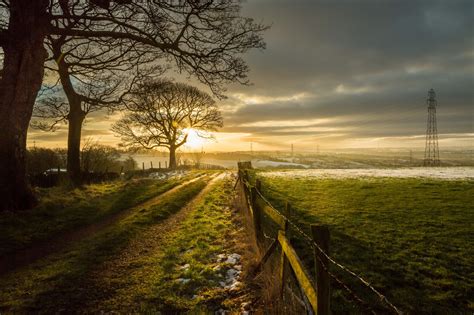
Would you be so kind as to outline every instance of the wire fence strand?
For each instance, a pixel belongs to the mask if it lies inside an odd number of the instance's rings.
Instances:
[[[350,275],[359,281],[379,298],[379,300],[397,314],[404,314],[369,282],[345,266],[339,263],[329,255],[306,233],[295,223],[284,215],[269,202],[257,188],[256,191],[259,197],[291,226],[298,234],[302,236],[306,243],[323,255],[329,262]],[[343,289],[347,291],[358,304],[365,305],[367,309],[368,303],[365,302],[359,297],[342,281],[329,271],[320,257],[317,254],[316,257],[323,266],[323,267],[328,273]],[[243,178],[241,178],[241,181],[246,188],[250,191],[255,187]],[[375,314],[374,310],[370,309],[371,313]],[[250,201],[248,206],[251,206]]]

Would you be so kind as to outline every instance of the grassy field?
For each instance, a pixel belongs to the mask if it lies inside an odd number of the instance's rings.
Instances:
[[[212,313],[221,308],[238,313],[242,302],[238,296],[229,297],[229,293],[220,283],[226,280],[227,271],[244,262],[230,263],[224,260],[218,260],[219,255],[227,256],[237,252],[245,255],[246,248],[244,232],[232,211],[234,177],[222,175],[211,180],[211,175],[193,182],[160,197],[147,207],[135,207],[133,212],[106,229],[76,243],[71,248],[49,256],[30,265],[0,277],[0,313],[128,313],[173,314],[187,312],[202,314]],[[248,300],[249,292],[243,296]]]
[[[67,310],[77,310],[90,305],[86,303],[96,300],[107,299],[103,294],[103,286],[107,287],[113,284],[94,282],[101,273],[93,273],[107,261],[111,260],[123,250],[135,239],[140,239],[141,235],[150,227],[164,220],[172,214],[177,212],[198,194],[206,185],[205,180],[198,180],[169,195],[165,196],[157,203],[147,208],[137,210],[107,229],[89,238],[79,241],[74,247],[67,251],[52,255],[27,267],[6,275],[0,280],[2,284],[0,288],[0,313],[6,312],[13,313],[54,313]],[[128,273],[124,273],[123,278],[132,280]]]
[[[105,217],[142,203],[164,192],[197,175],[193,173],[181,178],[174,178],[166,180],[156,180],[142,179],[127,181],[117,181],[108,183],[88,185],[82,188],[70,189],[63,187],[58,187],[39,190],[40,203],[35,209],[16,213],[6,213],[0,216],[0,256],[30,246],[35,242],[52,238],[64,231],[69,230],[98,221]]]
[[[474,312],[474,264],[472,258],[474,254],[474,181],[449,181],[424,179],[384,178],[321,179],[261,176],[263,183],[263,193],[278,209],[283,209],[286,199],[293,205],[295,215],[294,220],[306,229],[310,223],[320,223],[329,225],[331,234],[331,254],[340,262],[364,277],[404,311],[413,314],[465,314]],[[333,308],[336,313],[351,311],[350,307],[346,306],[339,290],[335,290]],[[370,294],[357,287],[362,297],[370,299]],[[308,258],[312,255],[302,246],[302,255]],[[354,281],[346,277],[344,281]]]
[[[219,281],[223,281],[226,267],[225,263],[217,263],[216,256],[223,253],[231,254],[236,250],[235,237],[237,230],[232,218],[230,208],[232,201],[232,187],[233,183],[229,178],[219,180],[194,206],[193,209],[183,222],[180,229],[171,233],[162,250],[152,255],[140,259],[139,266],[130,276],[137,279],[143,278],[143,273],[148,275],[140,297],[136,292],[136,287],[129,287],[127,291],[122,292],[124,296],[134,296],[137,301],[142,301],[141,312],[148,313],[164,312],[166,314],[173,314],[189,312],[193,314],[213,314],[215,310],[224,307],[228,310],[238,310],[240,305],[228,300],[228,293],[219,285]],[[215,268],[219,265],[219,271]]]

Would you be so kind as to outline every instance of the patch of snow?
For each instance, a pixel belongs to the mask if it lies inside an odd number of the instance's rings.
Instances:
[[[183,278],[179,278],[175,280],[177,282],[181,284],[186,284],[191,281],[191,279]]]
[[[186,270],[190,268],[190,264],[186,264],[184,265],[179,267],[180,270]]]
[[[240,261],[241,256],[239,254],[235,253],[232,254],[227,257],[226,263],[234,265]]]
[[[226,278],[227,282],[232,282],[232,280],[238,276],[241,272],[238,270],[232,268],[228,270],[227,270],[226,274]]]
[[[221,254],[217,255],[217,258],[218,262],[221,262],[225,260],[226,258],[226,254]]]
[[[267,160],[255,160],[257,161],[252,161],[253,166],[257,168],[268,167],[278,167],[287,166],[298,167],[309,168],[309,166],[304,164],[301,164],[290,162],[273,161]]]
[[[176,171],[164,172],[154,172],[149,174],[148,176],[149,178],[158,179],[163,180],[161,179],[178,178],[182,177],[187,174],[187,171],[183,170],[174,170]]]
[[[225,288],[234,291],[240,288],[241,284],[242,283],[238,281],[239,277],[240,277],[241,271],[232,268],[228,270],[227,269],[225,282],[226,284]]]
[[[447,180],[474,179],[474,167],[435,167],[431,168],[427,167],[420,167],[418,168],[377,169],[322,169],[300,170],[290,170],[280,171],[262,172],[261,175],[265,177],[281,177],[304,178],[352,178],[375,177],[408,178],[427,178]]]
[[[242,287],[242,283],[240,281],[236,281],[229,287],[230,291],[237,291]]]
[[[229,255],[221,254],[217,255],[218,263],[223,263],[224,267],[228,265],[232,265],[225,273],[225,280],[219,282],[220,287],[233,291],[237,291],[241,288],[242,284],[239,280],[240,276],[242,272],[242,267],[239,263],[241,259],[241,255],[237,254],[238,253],[234,253]],[[221,271],[223,266],[219,265],[213,267],[213,270],[217,272]]]

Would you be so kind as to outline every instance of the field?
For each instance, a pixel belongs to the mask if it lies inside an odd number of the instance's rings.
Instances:
[[[326,171],[310,170],[275,172],[258,172],[257,176],[262,179],[262,189],[265,196],[279,209],[283,209],[286,200],[290,202],[294,212],[293,219],[307,231],[309,223],[321,223],[329,226],[331,234],[331,253],[334,258],[370,282],[392,302],[404,311],[413,314],[451,314],[472,313],[474,309],[474,286],[473,282],[474,266],[472,259],[474,255],[474,180],[465,176],[444,176],[443,180],[431,175],[419,176],[374,177],[369,174],[352,174],[348,171],[348,176],[320,175]],[[338,291],[334,290],[332,310],[337,313],[351,311]],[[369,300],[371,294],[356,287],[360,296]],[[310,258],[312,254],[302,245],[302,256]],[[344,281],[354,281],[348,278]]]
[[[24,213],[12,214],[0,221],[2,244],[0,279],[0,313],[97,313],[104,312],[127,313],[173,313],[191,311],[213,313],[221,308],[238,311],[243,303],[250,299],[240,275],[247,261],[244,236],[235,213],[231,211],[234,178],[227,173],[206,171],[202,172],[190,172],[184,176],[162,180],[144,179],[97,184],[78,189],[55,188],[42,191],[42,203],[28,214],[32,219],[29,226]],[[15,261],[14,266],[5,266],[9,258],[18,256],[31,259]],[[47,215],[50,220],[39,220]],[[38,248],[44,250],[37,256]]]
[[[249,238],[253,236],[240,213],[234,211],[235,178],[228,173],[220,171],[190,171],[160,179],[142,178],[89,185],[81,188],[56,187],[40,190],[41,204],[27,212],[7,213],[0,221],[0,313],[114,312],[151,313],[214,313],[220,309],[240,314],[246,304],[247,310],[265,309],[264,299],[255,287],[272,292],[261,279],[251,276],[256,257]],[[473,264],[474,248],[473,222],[474,182],[471,168],[441,168],[433,169],[411,168],[407,169],[309,170],[257,170],[252,177],[262,179],[262,192],[276,208],[282,210],[288,200],[292,206],[292,219],[309,234],[309,223],[328,224],[331,233],[330,254],[338,261],[369,281],[394,304],[407,314],[465,314],[474,310]],[[342,290],[334,286],[331,302],[333,314],[362,313]],[[330,269],[365,301],[376,304],[378,300],[371,292],[335,267]],[[309,270],[314,271],[312,250],[290,228],[289,237]]]
[[[56,187],[48,189],[38,189],[41,202],[35,209],[18,213],[6,213],[0,217],[0,256],[29,246],[35,242],[46,240],[57,235],[62,232],[90,224],[96,222],[134,206],[142,203],[158,195],[199,174],[197,171],[184,176],[178,176],[165,180],[159,181],[144,179],[125,181],[118,181],[102,184],[95,184],[70,190],[66,187]]]

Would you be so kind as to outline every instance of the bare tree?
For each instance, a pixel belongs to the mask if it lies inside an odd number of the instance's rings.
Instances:
[[[81,153],[82,157],[81,161],[84,172],[88,173],[92,172],[96,172],[119,171],[121,164],[119,160],[120,154],[117,149],[109,146],[101,145],[96,142],[90,141],[86,141]]]
[[[131,90],[136,80],[142,75],[152,73],[156,75],[162,74],[162,67],[147,65],[160,54],[152,54],[147,51],[141,51],[130,45],[122,45],[122,40],[97,41],[93,39],[86,39],[62,36],[47,36],[47,43],[52,55],[47,61],[46,66],[47,73],[51,77],[58,77],[57,82],[46,89],[39,96],[34,108],[32,126],[47,131],[54,131],[57,124],[67,121],[68,127],[68,150],[67,169],[70,179],[77,185],[82,183],[80,163],[80,145],[83,122],[88,114],[95,111],[112,111],[121,107],[123,97]],[[61,91],[57,88],[58,82],[62,87]]]
[[[176,150],[186,143],[189,129],[205,131],[214,131],[223,126],[223,119],[216,103],[211,96],[189,85],[163,80],[153,80],[140,85],[131,95],[128,107],[129,112],[112,126],[112,130],[121,137],[124,147],[142,147],[148,149],[153,149],[159,147],[166,147],[169,151],[169,168],[176,168]]]
[[[44,71],[44,63],[48,56],[44,43],[48,35],[69,36],[104,41],[112,39],[140,47],[148,47],[161,53],[181,71],[187,72],[209,86],[216,94],[223,93],[223,84],[230,82],[247,83],[246,75],[248,68],[240,55],[249,49],[265,47],[260,33],[267,27],[240,16],[240,1],[219,1],[205,0],[201,1],[123,0],[91,0],[87,1],[59,0],[0,0],[0,44],[4,55],[0,83],[0,129],[4,133],[0,139],[0,210],[13,210],[31,207],[35,201],[26,179],[25,157],[26,153],[26,137],[35,99],[41,87]]]

